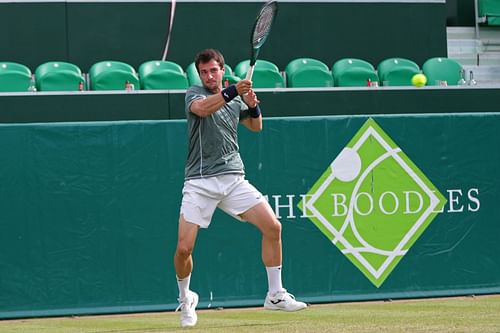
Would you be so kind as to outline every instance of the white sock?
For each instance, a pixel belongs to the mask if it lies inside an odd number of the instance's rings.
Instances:
[[[282,284],[281,271],[282,266],[280,265],[281,266],[270,267],[266,267],[267,274],[268,278],[269,294],[273,295],[277,293],[278,292],[283,290]]]
[[[181,300],[185,298],[187,293],[189,290],[190,280],[191,274],[188,275],[188,276],[182,279],[181,280],[178,276],[177,279],[177,280],[179,291],[179,299],[181,299]]]

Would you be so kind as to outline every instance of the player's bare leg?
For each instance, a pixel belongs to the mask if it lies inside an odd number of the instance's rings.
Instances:
[[[198,225],[191,223],[187,222],[181,214],[179,221],[178,232],[178,241],[176,250],[174,258],[174,264],[176,273],[179,278],[184,278],[191,274],[193,266],[192,255],[199,227]]]
[[[263,262],[266,267],[280,266],[282,262],[281,233],[281,223],[279,222],[271,208],[267,202],[262,202],[241,215],[242,218],[254,225],[262,232],[262,258]]]
[[[189,285],[191,274],[193,267],[192,253],[194,248],[199,226],[192,223],[187,222],[181,213],[178,229],[178,241],[176,251],[174,257],[174,263],[179,289],[179,305],[176,311],[180,309],[181,311],[181,327],[191,327],[196,325],[197,319],[197,315],[195,309],[198,303],[198,295],[189,289]]]
[[[269,290],[264,303],[265,308],[271,310],[296,311],[303,309],[307,307],[305,303],[295,300],[295,297],[289,293],[282,286],[281,276],[282,254],[281,231],[281,224],[278,220],[268,202],[262,202],[241,215],[241,217],[257,227],[262,232],[262,259],[267,271],[269,287]]]

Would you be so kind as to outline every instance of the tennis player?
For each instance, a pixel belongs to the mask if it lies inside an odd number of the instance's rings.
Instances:
[[[247,221],[257,227],[262,234],[262,259],[267,271],[268,281],[268,291],[264,303],[264,308],[272,310],[297,311],[308,307],[305,303],[297,301],[282,285],[281,272],[282,264],[281,225],[269,204],[259,191],[245,179],[244,166],[239,151],[237,136],[238,123],[241,123],[250,130],[257,132],[262,130],[262,117],[258,99],[254,91],[250,80],[242,80],[223,89],[224,61],[223,55],[216,49],[206,49],[196,55],[195,63],[203,86],[193,86],[188,89],[185,98],[185,106],[188,130],[188,153],[178,231],[178,242],[174,258],[174,262],[179,290],[179,306],[177,310],[181,309],[181,327],[191,327],[197,324],[197,316],[195,309],[198,303],[198,295],[189,288],[193,263],[192,254],[199,228],[207,228],[210,224],[213,213],[217,207],[239,220]]]

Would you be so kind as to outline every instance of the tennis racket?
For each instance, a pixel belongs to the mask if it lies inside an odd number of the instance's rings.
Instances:
[[[252,78],[256,61],[258,57],[259,52],[261,48],[267,39],[269,35],[274,21],[277,14],[278,6],[276,1],[272,0],[268,1],[263,5],[258,14],[252,30],[250,38],[251,48],[251,56],[248,70],[246,75],[246,79],[250,80]]]
[[[162,61],[165,61],[167,56],[168,51],[171,37],[174,19],[176,6],[176,0],[171,0],[170,13],[169,27],[167,37],[165,46],[162,58]]]

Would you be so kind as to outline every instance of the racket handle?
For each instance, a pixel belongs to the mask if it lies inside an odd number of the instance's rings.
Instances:
[[[250,66],[246,74],[246,78],[245,79],[247,80],[251,80],[253,75],[254,69],[255,66],[253,65],[254,66]]]

